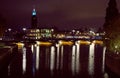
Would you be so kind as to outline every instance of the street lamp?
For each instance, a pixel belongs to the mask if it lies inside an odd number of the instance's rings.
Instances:
[[[23,27],[23,31],[26,31],[28,29],[24,28]]]
[[[9,33],[12,29],[10,28],[8,28]]]

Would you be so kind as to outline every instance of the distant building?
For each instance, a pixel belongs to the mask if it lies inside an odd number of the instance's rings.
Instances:
[[[52,28],[41,28],[40,30],[41,38],[52,38],[54,34],[54,29]]]
[[[44,28],[46,27],[42,28],[38,28],[37,23],[37,16],[36,15],[37,13],[35,9],[33,9],[32,14],[31,28],[26,30],[26,36],[25,34],[24,39],[36,40],[48,38],[52,38],[53,37],[54,29],[52,28]]]
[[[19,39],[16,37],[19,37],[20,40],[20,35],[17,34],[18,32],[10,28],[9,28],[7,29],[6,29],[4,33],[3,40],[8,41],[13,41],[11,40]]]
[[[32,12],[31,26],[32,27],[26,30],[26,35],[23,37],[26,39],[35,39],[33,40],[37,39],[40,39],[40,30],[36,27],[38,27],[37,24],[37,13],[35,7]]]
[[[40,28],[42,29],[38,28],[40,29],[29,29],[27,30],[26,39],[34,40],[45,39],[49,38],[53,38],[54,33],[54,29],[50,28]]]
[[[36,40],[41,38],[40,31],[40,29],[28,29],[26,33],[26,37],[24,38],[29,39]]]

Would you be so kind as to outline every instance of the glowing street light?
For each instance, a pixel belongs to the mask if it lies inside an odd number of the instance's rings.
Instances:
[[[28,29],[24,28],[23,27],[23,31],[26,31]]]
[[[9,28],[8,31],[11,31],[13,29]]]

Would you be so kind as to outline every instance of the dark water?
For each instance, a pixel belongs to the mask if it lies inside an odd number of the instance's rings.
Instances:
[[[5,67],[1,74],[2,75],[0,78],[21,78],[108,78],[108,75],[106,71],[105,70],[105,60],[104,62],[105,54],[104,50],[105,48],[101,45],[92,44],[90,45],[82,45],[78,44],[74,45],[57,45],[57,44],[53,46],[42,45],[33,44],[29,45],[26,45],[28,46],[23,45],[19,47],[19,50],[10,63],[7,69]]]

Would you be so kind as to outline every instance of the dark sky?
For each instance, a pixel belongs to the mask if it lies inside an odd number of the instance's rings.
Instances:
[[[107,5],[109,0],[0,0],[0,15],[2,15],[7,21],[8,26],[11,27],[26,27],[24,26],[30,27],[31,25],[31,14],[33,7],[35,7],[37,11],[38,21],[38,25],[41,26],[55,26],[59,28],[60,29],[70,29],[84,27],[99,27],[103,25],[104,21],[105,14]],[[116,0],[118,5],[119,11],[120,9],[120,0]]]

